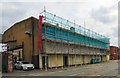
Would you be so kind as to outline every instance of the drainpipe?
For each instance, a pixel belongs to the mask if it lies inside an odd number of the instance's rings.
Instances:
[[[32,22],[32,64],[34,60],[34,58],[33,60],[34,54],[34,23],[33,18],[31,22]]]

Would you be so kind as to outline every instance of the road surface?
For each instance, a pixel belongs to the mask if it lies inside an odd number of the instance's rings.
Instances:
[[[4,73],[3,76],[117,76],[118,74],[118,61],[110,61],[108,62],[96,64],[92,64],[79,66],[75,66],[63,68],[54,69],[50,69],[46,71],[44,70],[38,70],[24,71],[16,70],[12,73]]]

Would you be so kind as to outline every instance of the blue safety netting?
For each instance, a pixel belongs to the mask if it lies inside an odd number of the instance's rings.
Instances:
[[[45,11],[43,14],[44,18],[44,22],[48,23],[48,27],[47,25],[45,29],[46,35],[43,31],[43,36],[44,34],[46,38],[54,38],[52,39],[62,40],[68,42],[72,42],[76,44],[79,44],[93,47],[104,48],[108,49],[109,47],[109,38],[106,37],[95,32],[85,28],[81,26],[71,22],[67,20],[55,15]],[[50,26],[50,24],[54,25],[55,26]]]

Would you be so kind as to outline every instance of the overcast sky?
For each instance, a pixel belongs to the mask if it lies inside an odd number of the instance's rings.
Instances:
[[[14,2],[15,0],[9,0],[9,3],[7,0],[3,0],[1,1],[5,3],[0,3],[0,18],[2,18],[2,20],[0,20],[0,30],[2,27],[3,31],[0,31],[1,34],[3,32],[15,23],[29,17],[33,16],[37,18],[38,18],[39,14],[39,13],[43,11],[45,5],[47,11],[52,13],[69,20],[73,22],[75,20],[76,23],[82,26],[83,26],[85,21],[86,28],[88,28],[101,34],[106,36],[110,38],[110,45],[114,45],[118,46],[118,1],[120,0],[66,0],[65,2],[61,2],[61,0],[52,0],[48,2],[49,1],[43,0],[23,0],[17,0],[19,2]],[[31,2],[28,2],[29,1]]]

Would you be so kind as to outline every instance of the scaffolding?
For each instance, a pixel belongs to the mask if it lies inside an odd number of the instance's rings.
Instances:
[[[84,46],[97,48],[104,49],[109,49],[109,38],[108,38],[93,31],[84,27],[82,27],[82,26],[69,21],[60,17],[50,13],[44,10],[41,14],[43,17],[44,18],[43,22],[44,26],[43,24],[42,38],[45,39],[43,38],[48,39],[54,39],[54,40],[68,43],[73,44],[82,45]]]
[[[41,14],[41,16],[43,16],[42,34],[42,38],[44,42],[44,50],[46,58],[51,54],[55,55],[54,59],[53,59],[56,65],[56,70],[58,66],[58,58],[59,54],[61,54],[64,62],[66,56],[67,56],[69,64],[67,65],[75,65],[75,67],[78,63],[79,60],[81,65],[84,64],[91,63],[89,62],[93,60],[91,59],[95,59],[96,62],[98,58],[100,61],[100,56],[102,59],[102,55],[106,55],[108,50],[109,50],[109,38],[108,38],[93,31],[75,23],[76,22],[70,22],[70,21],[63,18],[55,15],[44,10]],[[50,53],[51,51],[51,49],[48,50],[48,44],[52,49],[52,53]],[[47,64],[47,59],[45,59],[45,63]],[[49,40],[52,45],[49,45]],[[50,65],[52,65],[51,62],[50,60]],[[47,71],[47,66],[45,68]],[[64,67],[65,63],[62,67]]]

